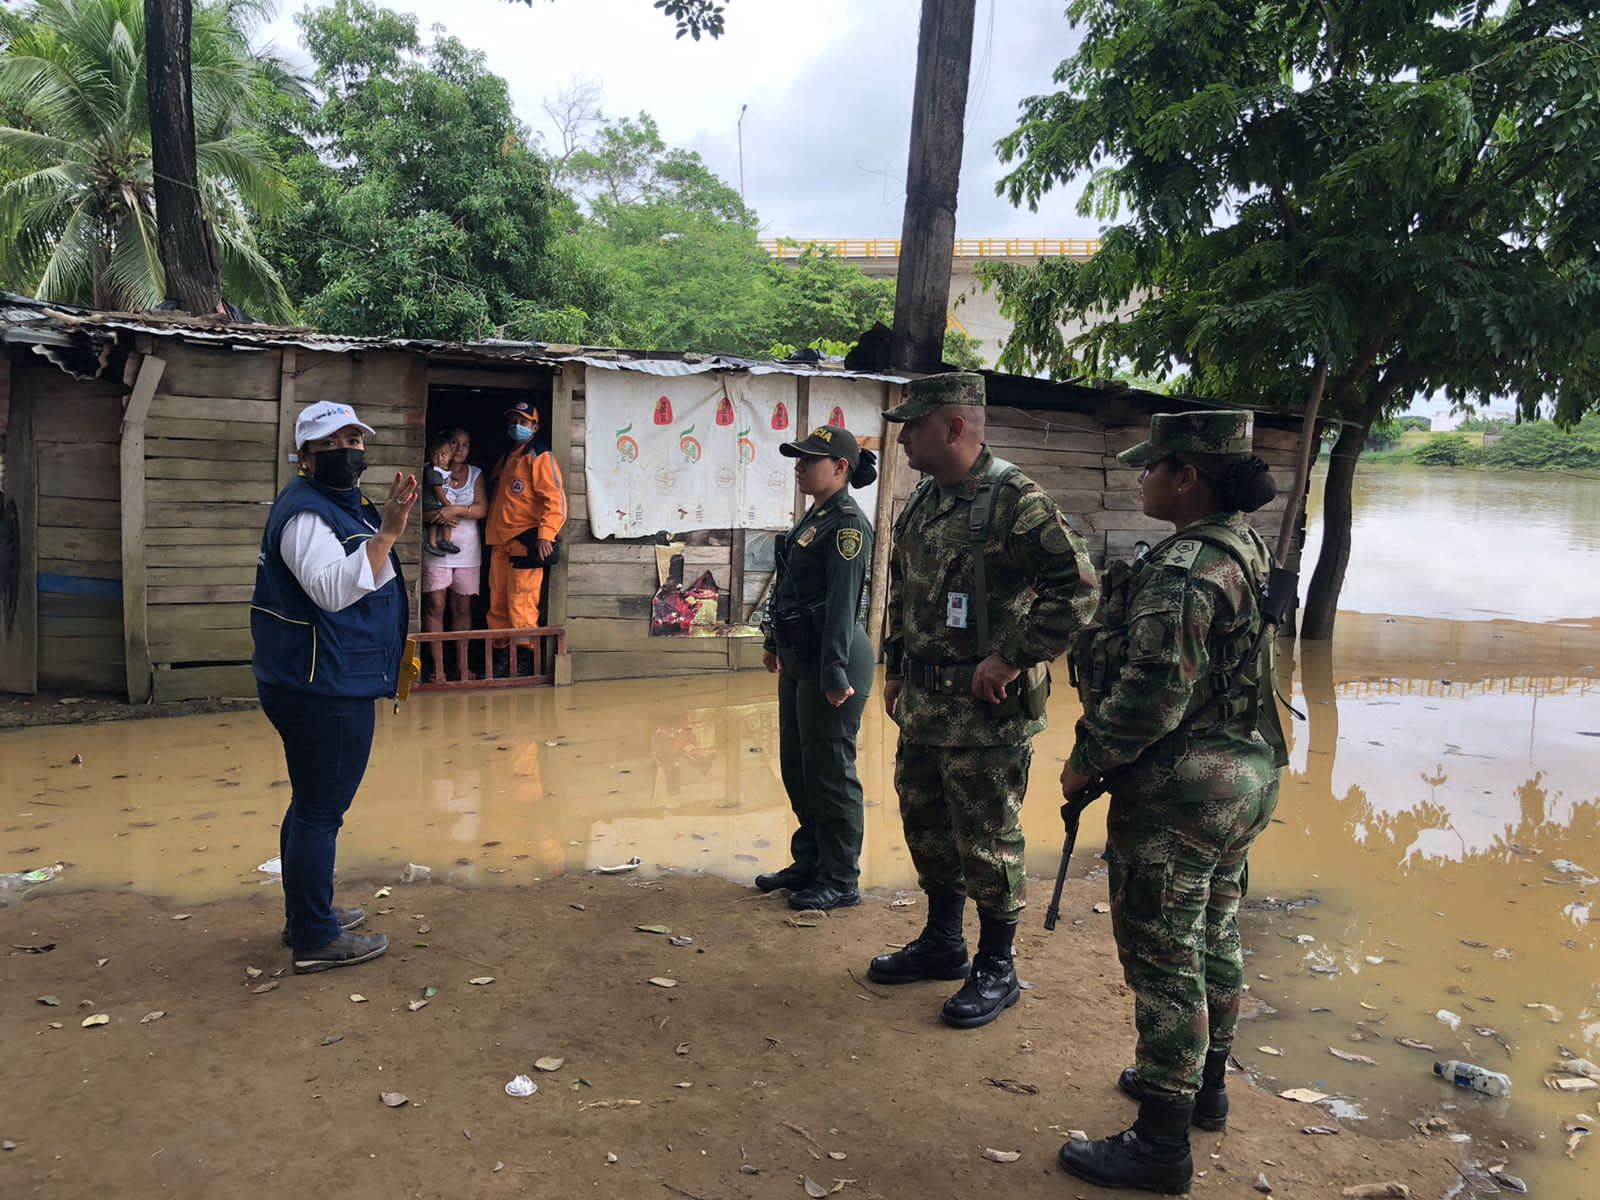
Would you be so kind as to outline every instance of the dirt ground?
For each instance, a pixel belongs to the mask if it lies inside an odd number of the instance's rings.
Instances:
[[[135,705],[117,697],[91,693],[40,693],[34,696],[0,692],[0,730],[66,724],[88,724],[124,720],[159,718],[205,713],[235,711],[258,707],[256,698],[214,698]]]
[[[1113,1086],[1132,1049],[1131,1004],[1114,959],[1107,919],[1089,911],[1103,884],[1072,884],[1066,909],[1085,918],[1046,935],[1037,902],[1018,933],[1019,969],[1031,986],[1018,1006],[982,1031],[953,1031],[936,1020],[948,983],[885,988],[865,983],[866,960],[918,932],[922,903],[893,909],[881,898],[832,916],[790,914],[783,902],[716,879],[574,876],[529,886],[462,891],[440,886],[342,885],[341,902],[362,904],[394,944],[388,957],[360,967],[296,978],[287,968],[272,888],[244,900],[179,911],[135,894],[47,892],[0,912],[0,1096],[0,1192],[9,1197],[238,1196],[250,1189],[347,1197],[804,1197],[804,1180],[855,1197],[1084,1197],[1103,1194],[1062,1174],[1054,1158],[1068,1128],[1100,1136],[1123,1128],[1134,1111]],[[1302,1134],[1303,1126],[1336,1124],[1320,1110],[1276,1098],[1235,1075],[1231,1131],[1196,1135],[1197,1195],[1247,1197],[1264,1171],[1277,1197],[1337,1197],[1345,1185],[1398,1179],[1420,1197],[1441,1197],[1457,1177],[1448,1143]],[[514,1100],[502,1088],[522,1072],[538,1078],[538,1095]],[[637,925],[663,925],[694,942],[681,948]],[[1010,1164],[985,1160],[985,1148],[1021,1152]],[[554,1073],[533,1069],[543,1056],[565,1059]],[[385,1107],[384,1092],[404,1093],[407,1106]],[[110,1024],[81,1027],[95,1013]]]

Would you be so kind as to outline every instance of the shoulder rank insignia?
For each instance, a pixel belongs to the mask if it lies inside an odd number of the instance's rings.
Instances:
[[[795,545],[802,548],[810,545],[815,538],[816,534],[816,526],[812,525],[801,532],[795,540]]]
[[[1168,551],[1161,556],[1158,564],[1184,570],[1192,569],[1204,543],[1198,539],[1184,538],[1174,543]]]
[[[851,527],[838,529],[836,536],[836,545],[840,557],[847,561],[853,560],[861,551],[863,539],[861,530]]]

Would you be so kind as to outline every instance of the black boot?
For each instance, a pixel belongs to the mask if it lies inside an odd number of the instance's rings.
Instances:
[[[1002,1010],[1015,1004],[1020,996],[1020,986],[1014,969],[1012,943],[1017,922],[980,913],[980,940],[967,983],[942,1006],[941,1018],[946,1024],[959,1028],[972,1028],[988,1024],[998,1017]]]
[[[754,882],[756,887],[763,893],[768,893],[782,889],[796,890],[808,887],[815,881],[815,871],[792,863],[777,872],[757,875]]]
[[[800,911],[829,911],[833,909],[856,906],[861,903],[861,895],[856,887],[842,888],[820,880],[802,889],[791,891],[788,901],[790,908]]]
[[[965,978],[971,966],[962,930],[966,896],[957,894],[931,891],[927,894],[928,914],[925,926],[919,937],[900,950],[873,958],[867,972],[869,979],[882,984],[901,984],[924,980],[952,980]]]
[[[1078,1178],[1107,1189],[1136,1189],[1166,1194],[1180,1194],[1188,1191],[1194,1174],[1187,1130],[1193,1115],[1194,1101],[1175,1103],[1151,1098],[1141,1101],[1139,1116],[1132,1128],[1113,1137],[1094,1142],[1073,1141],[1063,1144],[1057,1158],[1063,1169]]]
[[[1226,1128],[1229,1105],[1226,1089],[1226,1075],[1230,1049],[1208,1050],[1203,1069],[1202,1084],[1197,1095],[1192,1123],[1195,1127],[1212,1132],[1221,1132]],[[1151,1097],[1134,1067],[1123,1070],[1117,1085],[1129,1097],[1141,1102]]]
[[[501,647],[493,650],[491,657],[491,677],[496,678],[507,678],[511,675],[510,666],[510,654],[507,648]]]

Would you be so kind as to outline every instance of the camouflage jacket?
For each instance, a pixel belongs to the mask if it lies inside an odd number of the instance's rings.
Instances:
[[[1082,539],[1072,530],[1051,497],[1024,475],[1016,474],[998,487],[984,551],[991,649],[1020,670],[1055,659],[1093,612],[1097,594],[1096,575]],[[923,664],[973,664],[980,660],[976,620],[967,619],[963,628],[950,624],[952,595],[965,605],[975,591],[968,513],[994,458],[985,446],[965,480],[946,488],[927,478],[918,486],[927,492],[905,510],[895,528],[891,557],[885,650],[887,678],[904,679],[907,656]],[[1044,719],[1030,720],[1020,713],[998,716],[992,706],[966,695],[942,695],[908,681],[900,695],[896,719],[905,738],[933,746],[997,746],[1023,743],[1045,727]]]
[[[1198,710],[1216,699],[1213,673],[1237,671],[1245,656],[1260,618],[1251,582],[1231,554],[1211,543],[1175,535],[1130,570],[1108,569],[1106,593],[1096,619],[1109,635],[1126,637],[1120,669],[1088,700],[1069,762],[1080,773],[1107,777],[1114,793],[1125,791],[1198,801],[1230,798],[1265,787],[1277,776],[1273,752],[1249,722],[1213,720]],[[1225,523],[1256,552],[1260,578],[1265,579],[1270,559],[1266,546],[1240,513],[1221,513],[1195,524]],[[1086,670],[1076,646],[1073,658],[1080,675]],[[1170,736],[1192,714],[1196,717],[1176,738]]]

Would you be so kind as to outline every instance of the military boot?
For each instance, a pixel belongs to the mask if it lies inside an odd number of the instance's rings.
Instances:
[[[927,894],[928,916],[923,931],[914,941],[897,951],[873,958],[867,972],[869,979],[882,984],[901,984],[924,980],[952,980],[965,978],[971,966],[962,929],[966,897],[959,894],[931,891]]]
[[[1058,1162],[1069,1174],[1103,1188],[1144,1190],[1164,1194],[1180,1194],[1188,1191],[1194,1174],[1187,1131],[1193,1115],[1194,1101],[1178,1103],[1149,1098],[1142,1101],[1139,1116],[1133,1127],[1116,1136],[1098,1141],[1068,1141],[1059,1150]]]
[[[980,936],[978,948],[966,984],[942,1006],[941,1018],[946,1024],[959,1028],[974,1028],[993,1022],[1004,1009],[1016,1004],[1020,996],[1020,986],[1014,968],[1012,944],[1017,922],[980,913]]]
[[[754,883],[757,889],[766,894],[781,889],[797,890],[808,887],[815,882],[816,876],[814,869],[803,867],[797,864],[791,864],[776,872],[756,875]]]
[[[1230,1049],[1209,1050],[1205,1060],[1201,1087],[1197,1095],[1192,1123],[1195,1127],[1212,1132],[1221,1132],[1226,1128],[1229,1105],[1226,1089],[1226,1075]],[[1124,1069],[1118,1081],[1119,1088],[1130,1097],[1141,1102],[1151,1097],[1134,1067]]]

